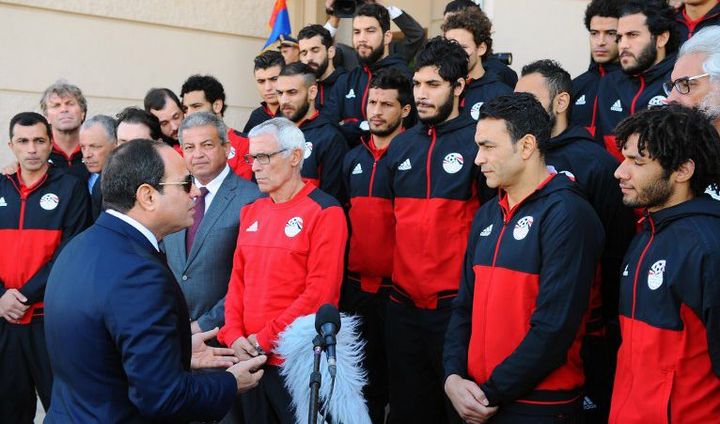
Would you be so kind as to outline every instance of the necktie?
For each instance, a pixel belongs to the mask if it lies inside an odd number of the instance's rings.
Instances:
[[[201,194],[195,199],[194,212],[194,218],[192,226],[187,230],[186,237],[186,254],[190,255],[189,254],[197,231],[202,220],[204,216],[205,208],[205,198],[209,191],[206,187],[200,187],[199,189]]]

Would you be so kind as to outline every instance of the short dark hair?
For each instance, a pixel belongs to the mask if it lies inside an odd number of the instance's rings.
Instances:
[[[478,9],[467,9],[452,15],[443,23],[441,29],[444,33],[453,29],[463,29],[469,32],[473,35],[474,42],[478,46],[484,42],[487,47],[487,51],[481,56],[484,59],[492,54],[492,39],[491,35],[492,27],[492,23],[482,10]]]
[[[222,84],[217,79],[210,75],[200,75],[196,74],[189,77],[183,84],[181,88],[181,97],[184,97],[185,94],[194,91],[203,91],[206,99],[211,104],[218,100],[222,100],[223,104],[220,114],[223,115],[227,107],[225,92]]]
[[[532,135],[536,138],[539,151],[543,156],[548,147],[547,141],[550,137],[550,117],[541,104],[531,93],[514,93],[507,95],[500,96],[484,104],[480,111],[479,120],[488,119],[496,119],[503,120],[513,144],[523,137],[528,134]]]
[[[620,0],[592,0],[588,5],[585,11],[584,23],[587,30],[590,31],[590,27],[591,19],[597,16],[611,18],[620,18]]]
[[[634,134],[638,135],[638,152],[643,156],[648,155],[650,159],[657,159],[667,175],[678,169],[685,161],[692,160],[695,164],[695,170],[690,182],[690,187],[696,196],[702,194],[708,185],[720,183],[720,136],[709,118],[699,111],[676,104],[668,104],[647,109],[630,116],[623,120],[615,129],[617,148],[623,150],[629,137]]]
[[[621,8],[620,13],[620,17],[636,14],[643,14],[646,18],[646,24],[650,32],[653,36],[657,36],[665,32],[669,32],[669,39],[665,49],[669,52],[675,52],[679,46],[679,35],[676,26],[675,16],[676,12],[665,0],[628,0]]]
[[[134,207],[136,200],[136,190],[143,184],[147,183],[162,193],[164,187],[158,184],[164,179],[165,167],[158,150],[162,147],[167,147],[164,143],[152,140],[136,140],[121,145],[110,153],[104,166],[101,182],[101,188],[103,195],[103,209],[113,209],[125,213]]]
[[[26,127],[29,126],[33,126],[39,123],[43,124],[46,130],[48,138],[52,140],[52,134],[51,127],[49,123],[45,117],[35,112],[20,112],[13,117],[10,122],[9,127],[9,133],[11,141],[14,134],[14,129],[15,125],[18,125]]]
[[[375,18],[378,22],[383,32],[390,31],[390,17],[386,7],[375,3],[364,3],[357,8],[355,13],[355,17],[362,16]]]
[[[162,139],[161,127],[158,118],[152,114],[142,109],[135,107],[127,107],[116,115],[116,132],[120,124],[124,122],[130,124],[141,124],[149,128],[151,137],[156,140]]]
[[[413,104],[413,96],[412,83],[403,72],[396,68],[387,67],[379,70],[373,75],[369,83],[369,88],[388,89],[395,89],[398,93],[398,100],[401,106],[402,107]]]
[[[565,92],[572,96],[573,88],[572,79],[569,73],[556,61],[548,59],[542,59],[523,66],[521,73],[523,77],[529,74],[537,73],[543,76],[547,82],[551,100],[560,93]]]
[[[166,106],[166,102],[169,97],[177,106],[181,110],[183,110],[182,103],[172,90],[165,88],[151,88],[146,94],[144,100],[144,107],[145,111],[150,112],[153,110],[161,110]]]
[[[457,13],[465,10],[474,9],[481,9],[478,4],[470,0],[453,0],[448,2],[444,10],[443,15],[450,13]]]
[[[311,24],[304,27],[299,31],[298,36],[298,41],[305,39],[310,39],[316,36],[319,36],[322,44],[324,45],[326,49],[330,48],[334,44],[333,38],[330,33],[326,28],[321,25],[317,24]]]
[[[300,62],[294,62],[284,66],[281,71],[279,76],[295,76],[299,75],[302,76],[306,87],[308,87],[316,83],[317,77],[314,71],[307,64]]]
[[[269,50],[260,54],[254,58],[254,71],[261,69],[267,69],[272,67],[279,66],[281,69],[285,64],[284,58],[280,52],[275,50]]]
[[[424,67],[431,66],[438,68],[438,73],[445,81],[449,81],[454,87],[457,83],[458,79],[465,78],[468,72],[468,56],[464,49],[454,40],[448,40],[441,36],[437,36],[429,40],[421,51],[417,55],[415,61],[415,69],[416,71]]]

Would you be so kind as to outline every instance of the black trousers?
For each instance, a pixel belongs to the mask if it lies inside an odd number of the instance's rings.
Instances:
[[[363,368],[367,371],[368,383],[363,389],[363,394],[368,405],[370,418],[373,424],[383,424],[385,420],[386,408],[389,399],[388,388],[387,360],[385,348],[385,317],[387,305],[388,294],[385,290],[374,294],[362,291],[357,283],[347,281],[343,286],[340,301],[340,307],[341,311],[362,317],[361,335],[366,341]]]
[[[21,325],[8,323],[5,319],[0,318],[0,421],[17,424],[32,424],[35,416],[37,399],[36,390],[46,411],[49,409],[52,384],[52,374],[46,347],[42,318],[36,317],[31,324]]]
[[[291,397],[283,382],[283,378],[279,373],[279,369],[277,366],[267,365],[263,367],[264,374],[257,387],[241,394],[239,398],[245,423],[262,424],[295,424],[295,419],[293,410]]]
[[[580,409],[575,413],[569,413],[550,415],[539,415],[525,414],[509,410],[503,410],[501,407],[497,414],[488,421],[488,424],[577,424],[584,423]]]
[[[462,422],[444,392],[444,374],[442,356],[445,334],[451,311],[449,307],[432,310],[419,309],[411,305],[398,303],[390,300],[387,307],[386,324],[386,345],[389,367],[390,411],[388,422],[394,424],[430,424],[457,423]]]

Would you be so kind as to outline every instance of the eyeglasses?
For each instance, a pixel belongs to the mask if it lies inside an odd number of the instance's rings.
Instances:
[[[666,82],[663,84],[663,88],[668,97],[674,87],[680,94],[688,94],[690,91],[690,81],[698,79],[709,76],[709,74],[707,73],[697,75],[688,77],[682,77],[675,80]]]
[[[256,160],[262,165],[268,165],[272,157],[278,154],[286,151],[288,149],[284,149],[271,153],[261,153],[254,155],[248,154],[244,155],[244,159],[247,164],[252,166]]]
[[[186,193],[190,193],[192,187],[193,181],[193,177],[190,173],[185,177],[185,181],[167,182],[161,182],[157,184],[161,186],[170,185],[182,185],[184,190]]]

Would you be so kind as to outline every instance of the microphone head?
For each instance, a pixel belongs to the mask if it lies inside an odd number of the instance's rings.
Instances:
[[[334,305],[330,304],[323,304],[318,310],[316,314],[315,321],[315,326],[318,334],[322,334],[321,328],[326,324],[334,324],[336,331],[339,331],[341,324],[340,315],[338,309]]]

